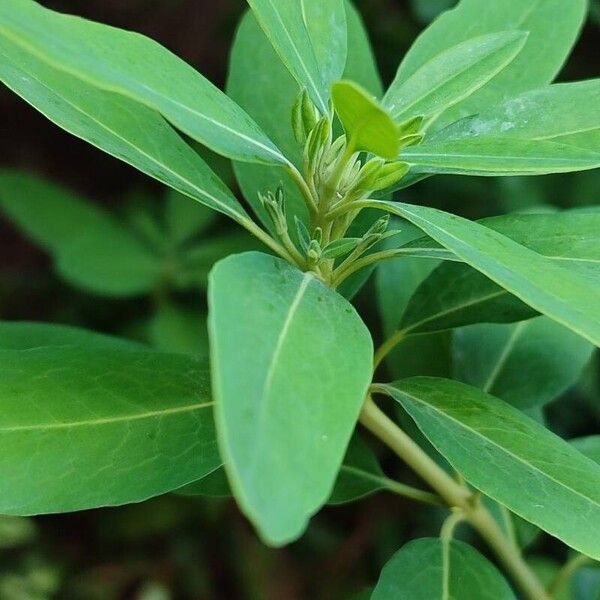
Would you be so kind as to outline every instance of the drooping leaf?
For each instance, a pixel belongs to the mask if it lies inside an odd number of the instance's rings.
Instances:
[[[600,345],[600,315],[597,310],[598,286],[582,275],[563,267],[485,226],[433,208],[381,201],[364,202],[364,207],[379,208],[404,218],[421,228],[428,235],[453,252],[465,262],[473,267],[533,308],[568,327],[596,345]]]
[[[231,193],[198,156],[156,112],[122,96],[97,90],[65,73],[53,69],[33,56],[27,54],[0,36],[0,80],[60,127],[103,150],[186,195],[242,223],[248,216]]]
[[[551,141],[516,138],[508,138],[500,136],[483,136],[449,141],[431,141],[407,148],[402,151],[402,159],[411,165],[411,174],[446,174],[490,176],[540,175],[554,173],[563,173],[600,168],[600,151],[594,151]]]
[[[541,406],[555,399],[578,380],[593,351],[593,346],[579,336],[546,317],[540,317],[516,324],[481,324],[459,329],[454,332],[453,353],[456,378],[481,389],[521,409]]]
[[[303,2],[278,2],[274,0],[248,0],[255,17],[282,61],[294,78],[302,88],[306,88],[311,98],[323,115],[327,112],[328,91],[326,83],[318,62],[305,20]]]
[[[332,98],[337,113],[344,127],[349,145],[353,150],[370,152],[393,161],[397,156],[400,148],[400,136],[398,128],[389,114],[370,94],[353,82],[347,81],[335,82],[332,88]]]
[[[463,119],[439,132],[435,139],[456,139],[483,136],[496,136],[537,140],[547,140],[600,152],[600,79],[579,82],[555,84],[524,93],[490,108],[471,118]]]
[[[585,20],[587,5],[586,0],[574,0],[567,3],[561,0],[490,0],[482,10],[481,0],[462,0],[456,8],[443,14],[430,25],[417,39],[403,59],[397,78],[398,83],[404,82],[426,63],[445,50],[473,37],[508,30],[530,32],[526,44],[515,60],[477,92],[450,110],[438,123],[440,127],[461,117],[478,113],[485,107],[514,96],[524,91],[545,85],[551,82],[559,72]]]
[[[383,472],[374,453],[356,432],[349,445],[328,503],[333,505],[342,504],[358,500],[386,487],[387,478]]]
[[[140,501],[192,482],[215,469],[220,463],[212,414],[207,365],[183,356],[90,344],[86,345],[46,346],[20,350],[0,350],[0,440],[4,450],[0,459],[0,513],[22,515],[71,511]]]
[[[279,259],[257,253],[248,253],[224,259],[214,268],[209,285],[209,330],[217,424],[221,450],[235,495],[243,510],[257,526],[262,537],[271,544],[282,544],[299,537],[309,518],[329,497],[371,377],[372,344],[368,331],[350,304],[309,273],[302,273]]]
[[[521,51],[527,39],[527,32],[507,31],[474,37],[444,51],[426,63],[407,79],[403,81],[395,80],[386,93],[383,102],[395,120],[403,120],[415,115],[425,115],[427,120],[435,118],[442,112],[473,94],[506,67]]]
[[[443,540],[435,538],[424,538],[411,541],[393,555],[383,569],[371,600],[397,600],[403,598],[414,600],[446,600],[453,598],[464,600],[515,600],[514,594],[506,581],[496,567],[469,545],[456,540]]]
[[[228,94],[249,113],[291,161],[300,166],[302,148],[298,145],[294,137],[291,124],[292,108],[300,89],[297,83],[281,62],[251,12],[247,13],[242,19],[237,31],[232,50],[227,88]],[[267,219],[257,194],[275,190],[283,182],[286,198],[286,209],[290,231],[295,232],[294,216],[307,220],[307,211],[300,193],[285,171],[279,168],[247,163],[235,163],[234,167],[237,179],[245,198],[268,228],[273,224]],[[364,26],[357,11],[350,3],[345,3],[348,32],[348,54],[345,77],[355,81],[377,96],[381,95],[382,87]]]
[[[600,558],[600,466],[581,454],[566,442],[510,405],[477,389],[455,381],[436,378],[418,377],[376,387],[401,403],[433,445],[469,483],[525,519],[537,525],[579,551],[594,558]]]
[[[189,65],[151,39],[141,35],[46,9],[32,0],[15,0],[0,5],[0,37],[18,46],[26,58],[41,61],[44,65],[71,77],[59,82],[58,92],[62,94],[65,86],[78,86],[80,82],[92,95],[96,88],[117,93],[157,111],[186,134],[221,154],[238,160],[279,164],[285,164],[286,159],[256,124],[240,107]],[[22,69],[21,61],[15,62],[10,56],[11,67]]]

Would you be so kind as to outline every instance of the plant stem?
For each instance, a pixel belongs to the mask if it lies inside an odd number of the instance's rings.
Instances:
[[[397,345],[407,336],[407,330],[398,330],[379,347],[375,353],[374,358],[374,371],[394,348]]]
[[[361,412],[360,420],[363,425],[391,449],[433,488],[445,501],[449,506],[460,509],[465,519],[474,527],[493,550],[524,594],[530,600],[551,600],[541,583],[522,558],[518,548],[507,539],[499,526],[488,511],[479,502],[476,494],[456,481],[434,461],[403,431],[379,409],[369,395]]]
[[[581,567],[594,561],[590,557],[580,554],[578,554],[572,558],[561,568],[552,582],[549,589],[551,595],[553,596],[559,592],[568,582],[576,571]]]
[[[318,208],[314,197],[308,185],[302,175],[294,165],[290,164],[286,168],[286,170],[292,178],[302,194],[303,197],[312,219],[313,219],[318,212]]]
[[[268,233],[250,219],[240,219],[238,222],[248,231],[256,237],[277,254],[285,260],[294,265],[301,267],[285,248]]]

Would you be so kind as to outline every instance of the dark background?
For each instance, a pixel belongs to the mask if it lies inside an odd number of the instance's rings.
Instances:
[[[3,550],[0,522],[0,600],[55,598],[163,600],[169,598],[220,600],[243,598],[276,600],[344,598],[375,581],[380,567],[403,540],[416,535],[435,535],[441,515],[424,511],[413,504],[382,494],[346,508],[327,508],[314,520],[304,540],[278,552],[263,547],[230,500],[198,500],[167,496],[141,505],[40,518],[22,525],[22,541]],[[117,210],[121,199],[132,190],[141,189],[160,197],[161,187],[137,171],[63,132],[7,90],[0,88],[0,168],[13,167],[34,172],[72,188],[88,198]],[[146,34],[164,44],[220,86],[225,82],[228,52],[237,22],[246,5],[240,0],[45,0],[43,5]],[[126,316],[144,309],[144,300],[105,300],[73,290],[54,275],[48,257],[27,240],[0,213],[0,318],[71,322],[110,332],[118,331]],[[600,203],[597,173],[584,175],[498,181],[446,178],[418,185],[406,196],[475,218],[540,203],[564,207]],[[365,19],[386,84],[391,80],[401,56],[435,11],[454,3],[449,0],[356,0]],[[560,78],[566,80],[598,76],[598,26],[592,17]],[[598,421],[583,422],[575,417],[570,430],[579,434],[598,430]],[[547,539],[541,542],[545,550],[560,557],[562,550]]]

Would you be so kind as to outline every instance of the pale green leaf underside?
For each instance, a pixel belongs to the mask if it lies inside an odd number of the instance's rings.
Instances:
[[[547,140],[512,138],[497,135],[476,137],[455,140],[427,141],[422,144],[404,149],[400,157],[411,165],[411,172],[415,174],[447,174],[491,176],[538,175],[579,171],[600,168],[600,152]]]
[[[328,87],[321,72],[304,18],[303,2],[299,1],[291,2],[281,2],[277,0],[247,0],[258,22],[282,61],[301,87],[306,88],[312,100],[323,114],[327,113]]]
[[[3,451],[0,460],[0,513],[22,515],[71,511],[140,501],[176,488],[198,479],[216,468],[220,463],[213,421],[207,365],[186,357],[92,342],[87,345],[46,346],[20,350],[0,349],[0,441]]]
[[[0,79],[10,88],[59,126],[182,193],[240,222],[248,218],[245,212],[231,193],[203,161],[156,112],[123,96],[98,90],[66,74],[52,68],[0,37],[0,57],[11,58],[0,62]]]
[[[578,380],[593,351],[593,346],[579,336],[546,317],[540,317],[516,324],[480,324],[455,330],[453,341],[453,362],[456,379],[472,385],[521,409],[526,409],[541,406],[555,399]]]
[[[436,538],[422,538],[411,541],[393,555],[383,569],[370,600],[515,600],[514,594],[506,581],[496,567],[470,546],[457,540],[442,541]]]
[[[403,59],[397,78],[398,83],[404,82],[427,62],[447,49],[473,37],[508,30],[530,32],[525,46],[518,56],[500,73],[478,91],[445,113],[437,126],[453,122],[459,118],[480,112],[483,108],[531,89],[550,83],[559,72],[575,41],[584,22],[587,10],[587,0],[488,0],[483,7],[481,0],[462,0],[455,9],[444,13],[429,26],[417,39]]]
[[[465,262],[536,310],[548,316],[576,332],[596,345],[600,345],[600,312],[598,308],[598,286],[582,275],[563,267],[485,226],[433,208],[381,201],[370,201],[367,205],[400,216],[416,225],[436,241],[452,251]]]
[[[581,454],[564,441],[510,405],[477,389],[452,380],[418,377],[376,387],[379,391],[388,394],[401,403],[433,445],[472,485],[525,519],[537,525],[576,549],[596,559],[600,557],[600,466]]]
[[[224,259],[214,268],[209,283],[209,328],[214,392],[216,401],[216,418],[221,450],[236,499],[267,542],[277,545],[291,541],[301,535],[310,517],[328,500],[371,378],[372,344],[368,331],[350,304],[309,273],[303,273],[278,259],[260,253],[248,253]]]
[[[527,37],[527,32],[508,31],[479,36],[463,42],[443,52],[430,60],[404,82],[394,81],[386,93],[383,102],[395,119],[405,119],[414,115],[424,115],[429,118],[433,117],[471,95],[496,75],[517,56],[525,44]]]
[[[536,140],[547,140],[600,152],[600,78],[586,81],[556,84],[527,92],[490,108],[471,118],[463,119],[439,132],[435,137],[441,140],[458,139],[483,136],[496,136]]]
[[[32,0],[11,0],[0,5],[0,37],[17,45],[27,54],[62,72],[72,75],[71,86],[83,81],[91,87],[118,93],[159,112],[179,129],[220,154],[243,161],[284,164],[286,159],[248,115],[222,92],[190,66],[154,41],[141,35],[46,9]]]

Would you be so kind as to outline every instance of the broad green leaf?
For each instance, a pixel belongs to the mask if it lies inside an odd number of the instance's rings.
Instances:
[[[397,83],[403,83],[425,64],[445,50],[473,37],[508,30],[530,32],[525,47],[513,62],[476,93],[450,110],[438,124],[449,123],[459,118],[480,112],[482,108],[514,96],[522,92],[550,83],[559,72],[578,35],[586,15],[587,0],[499,0],[488,0],[483,8],[480,0],[462,0],[455,9],[445,13],[433,22],[417,39],[403,59],[397,78]]]
[[[169,192],[166,198],[165,211],[165,222],[167,233],[171,242],[175,245],[181,245],[191,240],[189,239],[204,233],[215,223],[216,217],[215,213],[207,208],[191,201],[190,198],[178,193],[174,191]]]
[[[597,560],[600,555],[600,466],[584,456],[566,442],[510,405],[473,387],[451,380],[424,377],[398,381],[391,385],[377,386],[377,390],[388,394],[401,403],[433,445],[469,483],[525,519],[537,525],[579,551]]]
[[[249,113],[289,159],[297,165],[301,164],[301,148],[294,138],[291,123],[292,107],[300,90],[298,84],[283,65],[251,13],[246,13],[238,28],[232,49],[227,87],[228,94]],[[273,226],[265,215],[258,199],[258,192],[273,191],[282,181],[286,194],[286,206],[291,232],[295,231],[294,216],[307,220],[307,211],[301,196],[296,187],[285,172],[279,168],[238,162],[234,164],[235,173],[245,198],[267,227]],[[351,4],[346,3],[348,34],[348,55],[345,76],[360,84],[373,94],[381,96],[382,87],[364,26],[357,12]]]
[[[101,334],[87,330],[69,326],[52,324],[17,321],[9,322],[0,320],[0,350],[25,350],[50,346],[75,346],[94,349],[109,350],[113,349],[121,351],[127,350],[140,351],[149,349],[143,345],[132,341]]]
[[[569,440],[569,443],[573,446],[580,452],[600,465],[600,435],[592,435],[590,436]]]
[[[398,328],[409,334],[413,334],[440,331],[477,323],[510,323],[530,318],[538,314],[535,310],[477,271],[463,264],[450,262],[439,266],[421,283],[412,296],[404,311]]]
[[[193,310],[175,303],[166,301],[160,305],[150,319],[148,325],[148,337],[153,346],[165,352],[186,354],[196,356],[209,356],[208,337],[206,323],[206,315],[197,308]]]
[[[471,118],[464,119],[440,131],[435,139],[455,139],[480,136],[496,136],[537,140],[548,140],[600,152],[600,78],[586,81],[556,84],[524,93],[490,108]]]
[[[451,599],[470,600],[515,600],[514,594],[506,581],[496,567],[469,545],[456,540],[443,540],[435,538],[421,538],[409,542],[388,561],[382,571],[371,600],[447,600]]]
[[[355,83],[348,81],[340,81],[333,84],[332,91],[332,98],[337,114],[345,129],[349,148],[358,151],[366,151],[391,160],[397,157],[400,147],[400,136],[398,128],[386,110],[367,92]]]
[[[563,267],[485,226],[433,208],[381,201],[364,202],[365,207],[380,208],[404,218],[421,228],[429,236],[453,252],[465,262],[476,269],[533,308],[573,330],[596,345],[600,345],[600,315],[597,308],[598,286],[582,275]]]
[[[346,66],[348,51],[348,32],[345,0],[300,0],[301,7],[304,23],[308,31],[309,36],[324,84],[328,88],[330,83],[340,78],[343,74]]]
[[[225,498],[231,496],[231,492],[224,467],[221,466],[201,479],[176,490],[175,494],[186,496],[204,496],[218,498]]]
[[[129,97],[135,107],[139,103],[159,112],[179,129],[216,152],[237,160],[278,164],[286,164],[286,159],[256,124],[240,107],[189,65],[154,41],[141,35],[46,9],[32,0],[14,0],[0,4],[0,37],[18,46],[28,58],[41,61],[47,66],[71,77],[60,82],[57,92],[62,93],[67,85],[78,87],[79,83],[93,95],[97,88]],[[12,68],[23,69],[21,62],[9,56]]]
[[[61,128],[107,152],[182,193],[240,222],[248,218],[245,212],[231,193],[198,156],[157,113],[120,95],[97,90],[71,76],[49,67],[32,55],[28,55],[0,36],[0,80]]]
[[[64,512],[140,501],[185,485],[214,470],[220,463],[213,421],[207,365],[183,356],[125,349],[66,346],[40,347],[23,350],[0,350],[0,440],[3,450],[0,460],[0,513],[18,515]]]
[[[494,77],[512,61],[522,49],[527,39],[527,32],[507,31],[474,37],[444,51],[427,62],[405,81],[395,80],[386,93],[383,103],[395,120],[403,120],[415,115],[425,115],[427,120],[434,119],[445,110],[470,96]]]
[[[540,175],[554,173],[563,173],[600,168],[600,152],[545,140],[535,140],[503,137],[499,136],[485,136],[454,140],[429,141],[402,150],[401,159],[411,165],[411,174],[447,174],[491,176]]]
[[[320,69],[305,19],[304,10],[304,0],[297,2],[279,2],[275,0],[247,0],[258,22],[282,61],[294,78],[302,88],[306,88],[311,98],[322,114],[326,114],[328,97],[327,84]]]
[[[354,434],[349,445],[328,503],[333,505],[342,504],[358,500],[387,487],[387,479],[380,466],[374,453],[358,434]]]
[[[546,317],[538,318],[515,324],[481,324],[459,329],[454,332],[453,353],[456,378],[481,389],[521,409],[544,405],[558,397],[578,380],[593,351],[593,346],[579,336]]]
[[[309,273],[302,273],[279,259],[258,253],[247,253],[222,260],[212,271],[209,286],[209,333],[211,349],[212,377],[216,402],[216,419],[221,451],[235,495],[243,510],[257,526],[262,537],[271,544],[279,545],[295,539],[302,533],[309,519],[328,498],[358,416],[371,375],[372,345],[369,333],[351,305]]]

